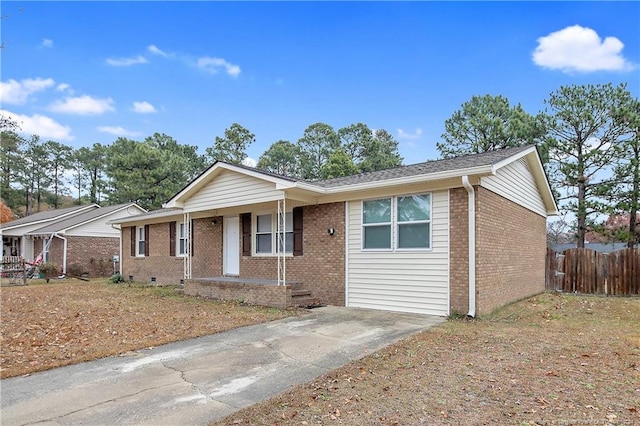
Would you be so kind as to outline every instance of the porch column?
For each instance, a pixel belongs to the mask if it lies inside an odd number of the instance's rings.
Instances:
[[[183,279],[192,279],[192,257],[191,248],[192,234],[193,230],[191,224],[190,213],[183,213],[183,221],[186,239],[185,246],[185,254],[186,254],[183,258]]]
[[[286,258],[285,254],[286,248],[286,199],[283,193],[283,198],[277,201],[277,229],[276,246],[278,265],[278,286],[286,285]]]

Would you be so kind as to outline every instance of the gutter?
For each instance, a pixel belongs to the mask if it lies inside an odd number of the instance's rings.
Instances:
[[[462,178],[462,183],[467,191],[468,195],[468,270],[469,292],[468,296],[469,300],[469,311],[467,315],[470,317],[476,317],[476,261],[475,222],[475,191],[469,180],[468,175],[464,175]]]

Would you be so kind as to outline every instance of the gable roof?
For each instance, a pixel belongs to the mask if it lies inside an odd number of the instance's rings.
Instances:
[[[70,217],[80,214],[84,212],[99,208],[100,207],[96,204],[77,206],[59,209],[54,209],[40,212],[18,219],[8,222],[0,224],[0,229],[7,230],[29,225],[34,225],[39,223],[46,224],[52,221]]]
[[[470,154],[452,158],[435,160],[383,170],[332,179],[309,181],[292,178],[245,166],[231,164],[219,161],[213,164],[163,205],[164,208],[182,208],[184,202],[207,185],[221,173],[226,170],[274,183],[277,190],[302,192],[312,197],[321,197],[333,194],[347,194],[354,191],[366,190],[456,178],[464,176],[486,176],[495,175],[497,170],[520,159],[525,158],[542,196],[547,213],[552,215],[557,214],[557,206],[536,146],[528,145],[476,154]]]
[[[99,219],[119,211],[133,207],[142,213],[143,210],[134,203],[125,203],[122,204],[104,207],[100,207],[83,213],[52,222],[42,227],[27,233],[27,235],[38,235],[56,233],[60,233]]]

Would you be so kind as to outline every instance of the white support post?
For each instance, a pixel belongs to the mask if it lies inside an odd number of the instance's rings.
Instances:
[[[283,199],[277,201],[277,230],[276,245],[278,264],[278,286],[286,285],[286,258],[285,254],[286,246],[286,200],[283,195]]]
[[[185,244],[185,255],[183,259],[184,271],[183,275],[184,279],[192,279],[192,260],[191,249],[192,233],[190,215],[189,213],[184,213],[183,216],[184,227],[186,239]]]

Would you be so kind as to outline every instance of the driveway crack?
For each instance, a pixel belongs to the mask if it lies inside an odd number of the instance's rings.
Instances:
[[[97,407],[102,405],[111,403],[134,396],[141,394],[148,391],[160,389],[168,386],[172,386],[174,384],[165,384],[159,386],[147,388],[141,390],[137,392],[121,396],[104,401],[101,401],[95,404],[91,405],[75,410],[53,417],[32,422],[24,423],[20,426],[36,425],[38,424],[52,422],[83,411]]]
[[[196,393],[200,395],[204,398],[208,400],[212,400],[205,391],[204,391],[197,385],[186,378],[186,372],[175,367],[170,366],[163,361],[161,361],[162,366],[166,368],[175,372],[179,373],[182,381],[189,385]]]

